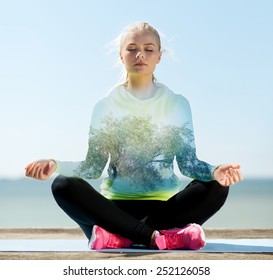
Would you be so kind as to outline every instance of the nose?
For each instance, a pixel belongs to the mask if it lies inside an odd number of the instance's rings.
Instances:
[[[142,52],[140,51],[139,51],[136,56],[137,59],[144,59],[144,56]]]

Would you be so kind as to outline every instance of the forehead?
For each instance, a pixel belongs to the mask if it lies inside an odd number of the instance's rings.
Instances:
[[[131,31],[127,33],[124,42],[124,46],[131,44],[152,44],[156,46],[158,46],[158,43],[156,37],[152,32],[147,30],[142,30],[144,31]]]

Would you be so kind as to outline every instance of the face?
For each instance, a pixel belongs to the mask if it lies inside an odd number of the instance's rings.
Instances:
[[[160,61],[162,53],[161,52],[154,34],[149,31],[145,30],[144,31],[130,32],[127,35],[123,45],[120,52],[120,56],[121,60],[124,65],[128,75],[150,75],[152,76],[156,66]]]

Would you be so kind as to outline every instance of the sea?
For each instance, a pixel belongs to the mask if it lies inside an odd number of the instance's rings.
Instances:
[[[18,178],[16,179],[0,179],[0,228],[51,228],[62,227],[66,228],[77,227],[77,224],[68,217],[59,207],[56,203],[51,193],[51,184],[53,179],[45,181],[39,181],[28,178]],[[204,224],[204,228],[211,229],[273,229],[273,178],[250,178],[238,183],[230,188],[229,196],[224,206],[211,218]],[[90,183],[99,191],[100,180],[91,180]],[[188,180],[183,180],[183,185],[187,186]]]

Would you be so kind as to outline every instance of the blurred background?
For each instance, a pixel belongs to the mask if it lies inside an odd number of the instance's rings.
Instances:
[[[118,56],[117,51],[109,52],[109,45],[126,26],[137,21],[147,21],[160,31],[166,52],[156,71],[156,78],[177,93],[184,95],[191,103],[198,158],[213,164],[228,163],[240,163],[246,180],[232,187],[226,205],[204,226],[210,228],[273,228],[273,109],[273,2],[269,0],[189,1],[164,0],[131,2],[120,0],[115,1],[61,0],[36,1],[0,0],[0,179],[0,227],[70,227],[76,225],[65,216],[52,199],[50,188],[52,180],[42,182],[24,178],[24,167],[31,161],[42,158],[77,161],[84,159],[87,149],[89,125],[93,106],[116,84],[120,76],[120,68],[116,67]],[[100,181],[91,181],[98,189]],[[189,179],[183,178],[185,186]]]

